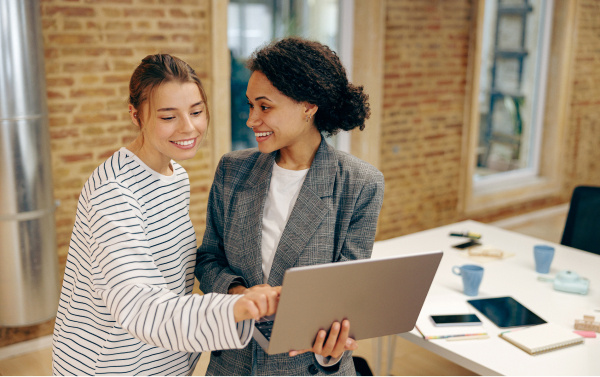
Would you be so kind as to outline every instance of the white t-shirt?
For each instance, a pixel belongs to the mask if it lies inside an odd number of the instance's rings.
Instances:
[[[269,190],[265,201],[262,224],[262,239],[261,246],[262,258],[263,282],[266,284],[268,280],[275,253],[284,229],[286,225],[309,169],[301,170],[289,170],[281,167],[274,163],[272,173]]]
[[[267,284],[274,258],[279,242],[309,169],[301,170],[290,170],[282,168],[275,163],[273,167],[269,190],[265,201],[262,225],[262,240],[261,244],[262,260],[263,280],[264,284]],[[332,366],[339,362],[341,358],[324,357],[320,355],[314,355],[321,366]]]

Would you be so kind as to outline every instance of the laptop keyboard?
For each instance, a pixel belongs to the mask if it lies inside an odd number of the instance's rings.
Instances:
[[[264,335],[267,340],[270,340],[274,321],[266,321],[262,322],[256,322],[255,325],[258,330]]]

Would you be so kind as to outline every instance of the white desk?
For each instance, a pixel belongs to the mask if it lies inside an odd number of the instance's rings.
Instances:
[[[582,319],[583,314],[593,314],[600,318],[600,306],[600,256],[505,230],[473,221],[465,221],[417,233],[375,243],[372,258],[378,258],[401,254],[408,254],[442,249],[444,254],[421,314],[426,317],[425,307],[439,307],[440,301],[453,302],[463,302],[471,298],[462,293],[462,279],[451,272],[452,265],[478,264],[463,256],[450,246],[467,239],[449,236],[450,231],[468,231],[482,233],[482,245],[490,245],[505,251],[516,253],[512,257],[480,264],[485,268],[484,275],[477,298],[512,296],[545,320],[569,328],[573,328],[574,319]],[[476,340],[448,341],[444,339],[426,340],[415,330],[399,335],[410,341],[481,375],[600,375],[600,338],[587,338],[583,345],[573,346],[543,354],[532,356],[497,336],[502,331],[484,316],[472,309],[482,320],[490,338]],[[538,281],[533,259],[533,246],[540,243],[553,245],[556,250],[551,268],[550,276],[561,270],[571,270],[590,280],[590,288],[587,296],[555,291],[551,283]]]

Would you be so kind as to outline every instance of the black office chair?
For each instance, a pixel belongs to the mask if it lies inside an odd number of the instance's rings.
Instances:
[[[579,186],[574,189],[561,242],[561,244],[594,253],[600,255],[600,187],[584,186]]]

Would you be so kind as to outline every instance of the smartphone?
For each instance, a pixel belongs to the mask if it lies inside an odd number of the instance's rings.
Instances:
[[[472,239],[468,241],[463,243],[452,245],[453,248],[462,249],[474,246],[481,245],[481,243],[480,243],[475,240]]]
[[[432,321],[435,326],[457,326],[478,325],[482,325],[482,323],[478,317],[474,314],[454,314],[450,315],[430,315]]]

